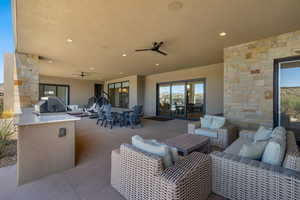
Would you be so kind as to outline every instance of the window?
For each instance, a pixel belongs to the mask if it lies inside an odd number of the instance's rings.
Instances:
[[[274,72],[275,70],[274,83],[274,116],[274,126],[284,126],[287,130],[291,130],[295,133],[300,133],[300,78],[299,80],[300,74],[300,56],[280,59],[275,60],[275,65]],[[297,141],[300,136],[296,134]]]
[[[68,85],[64,85],[48,84],[41,84],[43,83],[39,84],[39,99],[43,98],[41,97],[55,96],[61,98],[64,102],[64,103],[68,105],[69,103],[69,87]]]
[[[194,80],[187,80],[171,82],[161,83],[157,84],[157,115],[162,116],[169,118],[182,118],[190,120],[199,120],[199,118],[205,114],[205,79],[198,79]]]
[[[128,108],[129,106],[129,81],[124,81],[126,82],[121,82],[108,84],[108,90],[110,101],[113,107]]]

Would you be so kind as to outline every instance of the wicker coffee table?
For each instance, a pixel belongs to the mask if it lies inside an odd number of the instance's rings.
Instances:
[[[165,143],[170,146],[175,147],[178,149],[179,154],[185,156],[195,151],[210,153],[210,146],[209,137],[192,134],[184,134],[176,137],[172,138],[166,140]]]

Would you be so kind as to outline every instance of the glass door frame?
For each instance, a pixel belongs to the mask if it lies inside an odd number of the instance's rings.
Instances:
[[[166,83],[162,82],[164,83],[157,83],[156,86],[156,116],[159,116],[171,118],[171,83],[167,82]],[[159,94],[160,89],[159,86],[161,85],[169,85],[169,96],[170,94],[169,100],[170,104],[169,113],[168,115],[165,114],[163,115],[159,113],[160,101],[160,92]]]
[[[56,87],[56,92],[55,96],[57,96],[57,88],[60,87],[66,87],[68,89],[67,96],[67,105],[70,105],[70,87],[69,85],[57,84],[41,83],[39,83],[39,98],[40,100],[41,96],[40,86],[52,86]]]
[[[274,128],[280,125],[280,119],[279,121],[280,113],[280,74],[281,64],[286,63],[295,62],[300,61],[300,56],[290,56],[292,57],[287,57],[278,59],[274,59],[273,81],[273,126]]]
[[[169,117],[173,119],[174,118],[179,119],[183,119],[187,120],[187,98],[187,84],[191,82],[198,81],[199,81],[203,82],[204,86],[203,88],[204,92],[204,97],[203,95],[204,100],[203,113],[204,115],[206,112],[206,78],[198,78],[196,79],[191,79],[174,81],[164,82],[160,82],[156,84],[156,116]],[[173,118],[171,109],[170,108],[169,115],[159,115],[159,86],[163,84],[169,84],[170,86],[170,105],[172,102],[172,85],[176,83],[183,83],[185,86],[185,100],[184,98],[185,104],[185,109],[184,107],[185,112],[184,117],[174,117]],[[191,120],[190,118],[189,120]]]

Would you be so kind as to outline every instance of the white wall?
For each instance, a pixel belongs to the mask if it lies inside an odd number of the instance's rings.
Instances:
[[[206,114],[214,114],[223,113],[223,83],[224,67],[223,63],[219,63],[221,64],[216,64],[210,65],[175,71],[145,76],[144,81],[144,109],[145,115],[156,115],[156,87],[157,83],[164,82],[173,81],[194,79],[201,78],[206,78]]]
[[[94,86],[96,83],[100,84],[104,84],[104,83],[100,81],[80,80],[78,79],[64,78],[47,76],[40,75],[40,83],[57,84],[69,85],[70,87],[70,104],[73,104],[84,105],[88,103],[88,98],[94,96]]]

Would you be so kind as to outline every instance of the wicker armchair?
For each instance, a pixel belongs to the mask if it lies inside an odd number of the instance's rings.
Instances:
[[[214,131],[217,133],[217,137],[210,137],[210,144],[221,148],[224,149],[232,143],[238,136],[238,128],[228,123],[227,122],[224,126],[219,129],[213,130],[210,131]],[[199,120],[198,122],[192,122],[188,123],[188,133],[191,134],[195,134],[195,130],[198,129],[203,129],[205,128],[201,128],[201,124]]]
[[[268,164],[259,161],[246,159],[234,154],[223,152],[214,152],[210,154],[212,159],[212,192],[230,199],[263,199],[270,200],[289,199],[293,200],[300,199],[300,157],[297,145],[295,139],[293,132],[289,132],[287,136],[287,149],[284,161],[282,167]],[[242,131],[239,137],[252,138],[254,134],[250,131]]]
[[[168,200],[184,200],[207,199],[211,191],[211,162],[209,156],[198,152],[193,153],[177,162],[174,166],[164,169],[162,159],[159,157],[142,151],[128,144],[123,144],[120,148],[119,160],[117,158],[117,150],[112,155],[112,186],[122,194],[127,200],[159,200],[163,199]],[[120,165],[119,169],[116,165]]]

